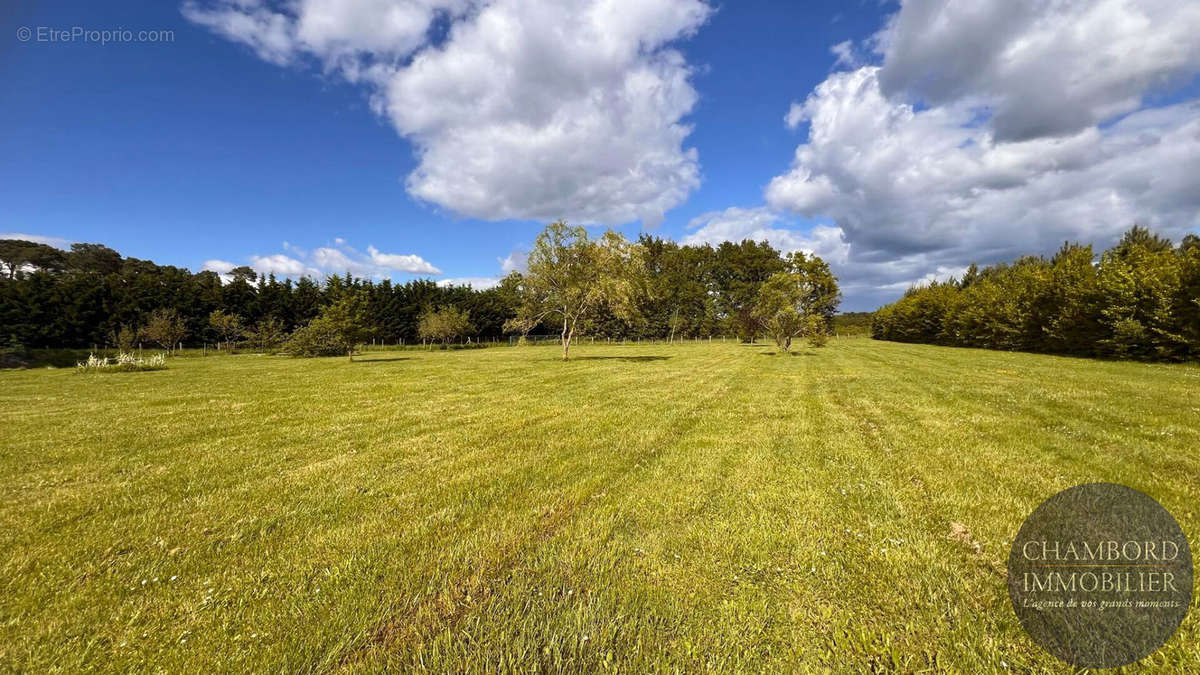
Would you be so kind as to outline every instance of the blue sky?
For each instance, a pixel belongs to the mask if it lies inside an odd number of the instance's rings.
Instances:
[[[0,232],[107,244],[128,255],[191,268],[249,263],[283,273],[293,263],[318,274],[345,268],[402,280],[436,267],[435,279],[495,278],[532,240],[550,214],[688,241],[759,238],[785,249],[811,249],[832,261],[847,290],[845,309],[869,309],[924,279],[953,274],[970,262],[1054,249],[1065,237],[1106,244],[1136,219],[1176,236],[1197,226],[1195,184],[1161,184],[1163,173],[1200,175],[1188,143],[1195,143],[1198,16],[1187,4],[1113,3],[1126,17],[1074,2],[1049,17],[1034,3],[979,3],[973,12],[936,16],[938,3],[811,2],[644,0],[632,20],[622,11],[571,27],[536,2],[433,0],[277,3],[214,0],[206,2],[19,3],[1,10],[0,77],[5,84],[0,129]],[[19,40],[19,28],[171,30],[170,43]],[[1159,38],[1180,47],[1105,73],[1089,65]],[[530,39],[542,20],[556,35],[565,62],[495,45]],[[1047,52],[1031,63],[1014,62],[1005,49],[1017,40],[1048,36]],[[1120,28],[1064,46],[1053,33],[1107,21]],[[461,64],[496,69],[503,86]],[[393,23],[377,18],[396,8],[409,12]],[[577,129],[560,122],[586,109]],[[648,83],[631,95],[612,91]]]

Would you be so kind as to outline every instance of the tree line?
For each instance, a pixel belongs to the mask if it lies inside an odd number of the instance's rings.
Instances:
[[[901,299],[876,311],[872,324],[872,337],[884,340],[1088,356],[1173,361],[1200,359],[1200,237],[1189,233],[1179,245],[1136,225],[1111,248],[1097,256],[1091,247],[1068,242],[1052,257],[1026,256],[1012,263],[979,268],[973,264],[961,278],[909,289]]]
[[[387,344],[496,338],[507,335],[555,334],[564,341],[564,357],[574,336],[654,339],[728,335],[750,340],[770,334],[783,346],[784,339],[826,331],[840,299],[835,278],[821,259],[797,253],[785,256],[765,243],[750,240],[692,247],[644,234],[633,242],[612,231],[591,239],[586,229],[559,222],[549,225],[535,242],[526,272],[509,274],[493,289],[441,285],[422,279],[399,283],[342,276],[282,280],[238,266],[224,278],[212,271],[198,272],[127,257],[101,244],[73,244],[68,251],[29,241],[0,239],[0,341],[25,347],[118,348],[139,340],[162,346],[242,343],[260,347],[290,339],[298,351],[330,353],[349,342],[376,340]],[[763,286],[775,276],[774,293],[762,296]]]
[[[615,326],[640,327],[650,337],[700,336],[706,328],[724,328],[750,341],[766,333],[785,351],[789,351],[792,339],[805,334],[814,346],[822,345],[841,297],[836,281],[826,262],[798,251],[783,257],[767,244],[745,240],[738,245],[723,243],[719,248],[686,246],[645,236],[633,243],[611,230],[592,240],[585,229],[559,221],[549,225],[537,238],[528,259],[527,272],[509,276],[519,301],[516,316],[504,327],[523,336],[538,326],[559,326],[563,360],[568,360],[570,347],[577,334],[604,335]]]
[[[212,320],[213,311],[232,317],[247,332],[270,327],[286,335],[311,322],[323,310],[347,295],[361,298],[372,338],[390,343],[417,341],[420,314],[429,307],[456,306],[469,313],[479,335],[498,335],[512,312],[513,302],[502,289],[477,290],[461,286],[442,287],[425,278],[396,284],[389,280],[374,281],[350,276],[331,276],[319,282],[308,277],[281,280],[246,267],[234,268],[225,280],[212,271],[193,273],[186,269],[123,256],[111,248],[97,244],[74,244],[68,252],[30,242],[0,239],[0,256],[5,274],[0,277],[0,341],[32,348],[52,347],[87,348],[94,346],[118,347],[119,337],[137,335],[168,312],[182,324],[184,345],[215,344],[229,339]]]

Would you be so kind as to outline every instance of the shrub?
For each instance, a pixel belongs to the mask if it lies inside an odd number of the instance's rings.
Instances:
[[[827,321],[822,317],[818,315],[809,315],[806,321],[807,325],[805,329],[806,338],[809,346],[816,348],[824,347],[828,342],[829,333]]]
[[[249,349],[259,352],[273,352],[277,350],[286,342],[288,337],[280,321],[272,317],[259,322],[245,334],[246,344]]]
[[[369,338],[362,297],[349,294],[323,310],[320,315],[305,326],[295,331],[284,347],[284,351],[292,356],[307,357],[346,355],[352,359],[354,349]]]
[[[139,331],[130,325],[122,324],[120,327],[113,330],[109,333],[109,342],[121,353],[131,353],[136,349],[139,335]]]
[[[0,346],[0,369],[9,368],[24,368],[29,366],[32,360],[28,351],[21,345],[13,340],[8,343]]]
[[[345,355],[352,347],[344,341],[336,327],[327,319],[323,317],[317,317],[308,324],[296,330],[284,345],[283,351],[289,355],[297,357],[313,357]]]

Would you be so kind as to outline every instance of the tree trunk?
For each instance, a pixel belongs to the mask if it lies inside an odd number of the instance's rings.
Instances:
[[[567,362],[570,343],[570,335],[568,331],[568,321],[565,315],[564,316],[563,327],[561,336],[563,351],[563,360]]]
[[[564,345],[564,350],[563,357],[564,361],[568,361],[568,351],[571,343],[573,339],[574,330],[574,326],[572,326],[566,338]]]

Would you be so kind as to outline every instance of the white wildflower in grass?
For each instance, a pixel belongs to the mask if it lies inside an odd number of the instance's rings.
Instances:
[[[125,372],[131,372],[161,370],[167,368],[165,353],[156,353],[146,357],[140,357],[133,353],[121,352],[116,358],[98,357],[91,353],[86,361],[77,362],[76,373]]]

